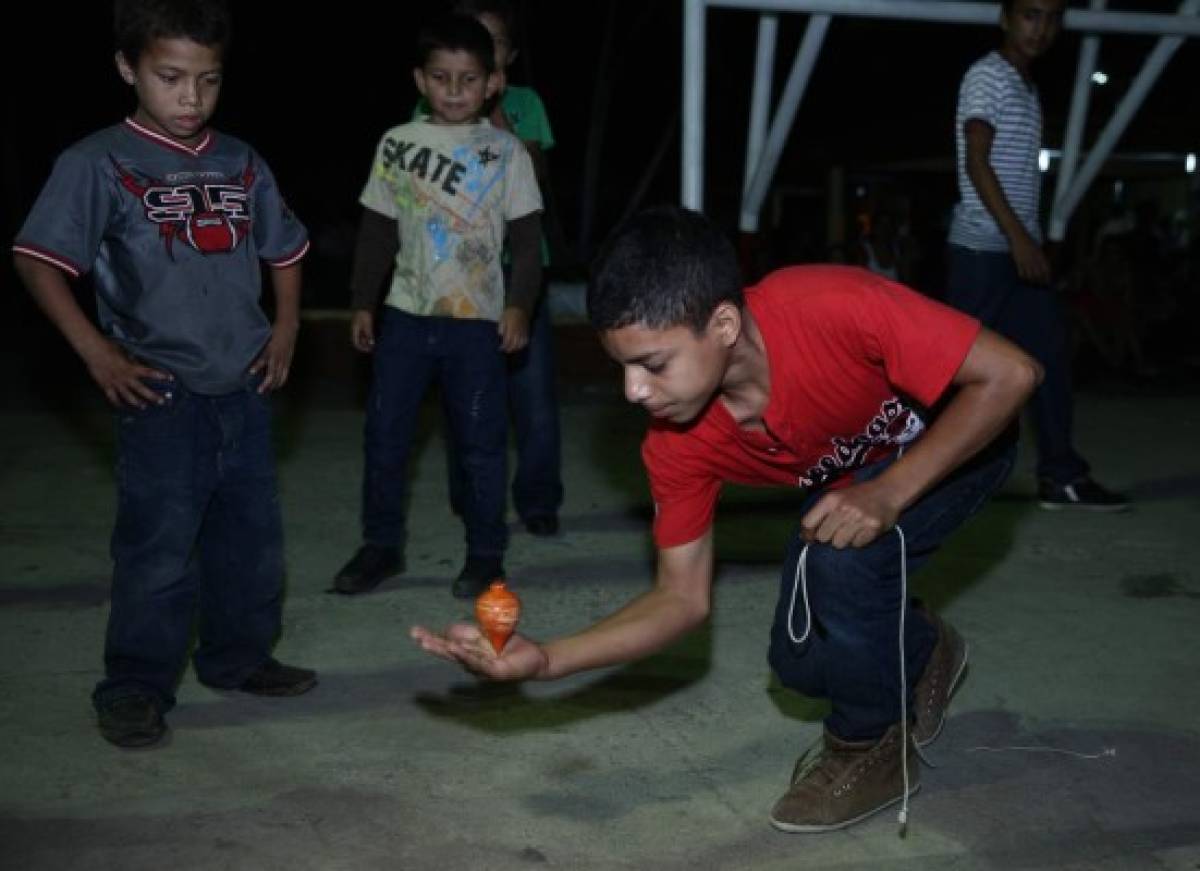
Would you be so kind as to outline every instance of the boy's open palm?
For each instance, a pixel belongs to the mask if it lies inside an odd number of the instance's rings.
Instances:
[[[469,623],[454,623],[439,634],[420,626],[411,627],[410,636],[424,651],[459,665],[477,675],[494,680],[513,681],[534,678],[548,666],[547,656],[539,645],[518,634],[512,635],[498,655],[476,625]]]

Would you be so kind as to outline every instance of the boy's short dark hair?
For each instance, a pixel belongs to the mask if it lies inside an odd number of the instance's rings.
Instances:
[[[675,206],[660,206],[639,213],[617,230],[604,245],[593,266],[587,294],[588,317],[593,327],[602,331],[636,325],[658,330],[687,325],[697,334],[703,332],[718,304],[729,301],[741,308],[744,303],[742,281],[734,248],[724,234],[699,213]]]
[[[155,39],[187,38],[203,46],[218,47],[223,56],[228,49],[232,36],[232,25],[227,0],[116,0],[114,7],[114,35],[116,48],[132,66],[136,66],[144,49]]]
[[[433,18],[421,28],[418,36],[416,62],[417,67],[425,67],[434,51],[463,51],[473,56],[488,74],[495,73],[495,58],[493,40],[488,30],[473,17],[455,13],[450,13]]]
[[[512,3],[507,0],[455,0],[452,7],[454,13],[465,15],[478,19],[480,15],[489,14],[499,19],[504,25],[510,43],[516,44],[518,27],[515,10]]]

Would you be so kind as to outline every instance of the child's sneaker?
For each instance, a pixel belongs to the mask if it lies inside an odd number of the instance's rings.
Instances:
[[[1044,509],[1051,510],[1074,509],[1102,512],[1118,512],[1128,510],[1130,502],[1126,496],[1108,490],[1089,477],[1084,477],[1068,484],[1058,484],[1048,479],[1042,479],[1039,484],[1039,505]]]
[[[501,559],[496,557],[474,557],[468,556],[465,565],[452,585],[452,596],[462,599],[473,599],[486,590],[492,581],[504,579],[505,574]]]
[[[282,697],[299,695],[312,689],[317,683],[317,673],[312,670],[283,664],[270,657],[245,679],[238,689],[247,693],[263,696]]]
[[[770,823],[784,832],[816,833],[839,829],[859,821],[903,799],[905,790],[899,724],[895,724],[877,741],[850,742],[841,740],[826,730],[820,743],[812,747],[796,763],[790,789],[776,804],[771,814]],[[911,735],[907,746],[909,777],[909,796],[919,789],[919,767]]]
[[[383,581],[403,572],[404,567],[399,548],[369,544],[364,544],[348,562],[339,570],[334,580],[333,591],[349,595],[371,591]]]
[[[158,702],[150,695],[139,693],[120,697],[100,704],[97,710],[99,732],[106,740],[118,747],[127,748],[145,747],[158,743],[166,733],[166,725]]]

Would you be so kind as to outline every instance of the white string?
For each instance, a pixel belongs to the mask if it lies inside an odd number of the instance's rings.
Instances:
[[[905,647],[905,619],[907,607],[907,569],[906,540],[901,527],[897,524],[893,528],[900,540],[901,600],[899,623],[899,650],[901,698],[901,741],[903,788],[902,805],[898,815],[901,838],[906,834],[909,805],[909,774],[907,749],[908,733],[906,666]],[[793,643],[799,645],[806,641],[812,629],[812,619],[807,590],[807,556],[810,544],[806,542],[797,563],[786,622],[789,637]],[[793,617],[798,589],[802,590],[805,615],[805,631],[797,638],[793,628]]]
[[[809,543],[805,543],[797,563],[787,621],[787,628],[790,639],[797,645],[804,643],[811,630],[811,612],[808,601],[807,588],[806,565]],[[797,638],[792,627],[792,617],[795,606],[797,588],[803,586],[804,595],[803,600],[805,611],[805,630],[801,637]]]
[[[1114,747],[1105,748],[1099,752],[1090,754],[1066,749],[1041,746],[1008,746],[1000,747],[978,746],[969,749],[965,752],[1036,752],[1057,753],[1087,760],[1092,760],[1107,757],[1115,757],[1118,750]]]

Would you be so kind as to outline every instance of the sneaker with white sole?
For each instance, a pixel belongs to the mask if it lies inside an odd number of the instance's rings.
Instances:
[[[1088,476],[1067,484],[1059,484],[1048,479],[1042,479],[1039,483],[1039,506],[1047,510],[1082,510],[1100,512],[1119,512],[1128,510],[1130,506],[1129,499],[1122,494],[1111,491],[1097,483]]]
[[[905,795],[900,725],[896,723],[877,741],[852,742],[843,740],[826,731],[818,742],[796,762],[790,790],[775,804],[769,821],[778,830],[794,833],[818,833],[840,829],[862,820],[904,799]],[[909,735],[907,748],[909,779],[908,796],[919,790],[919,769],[915,748]]]

